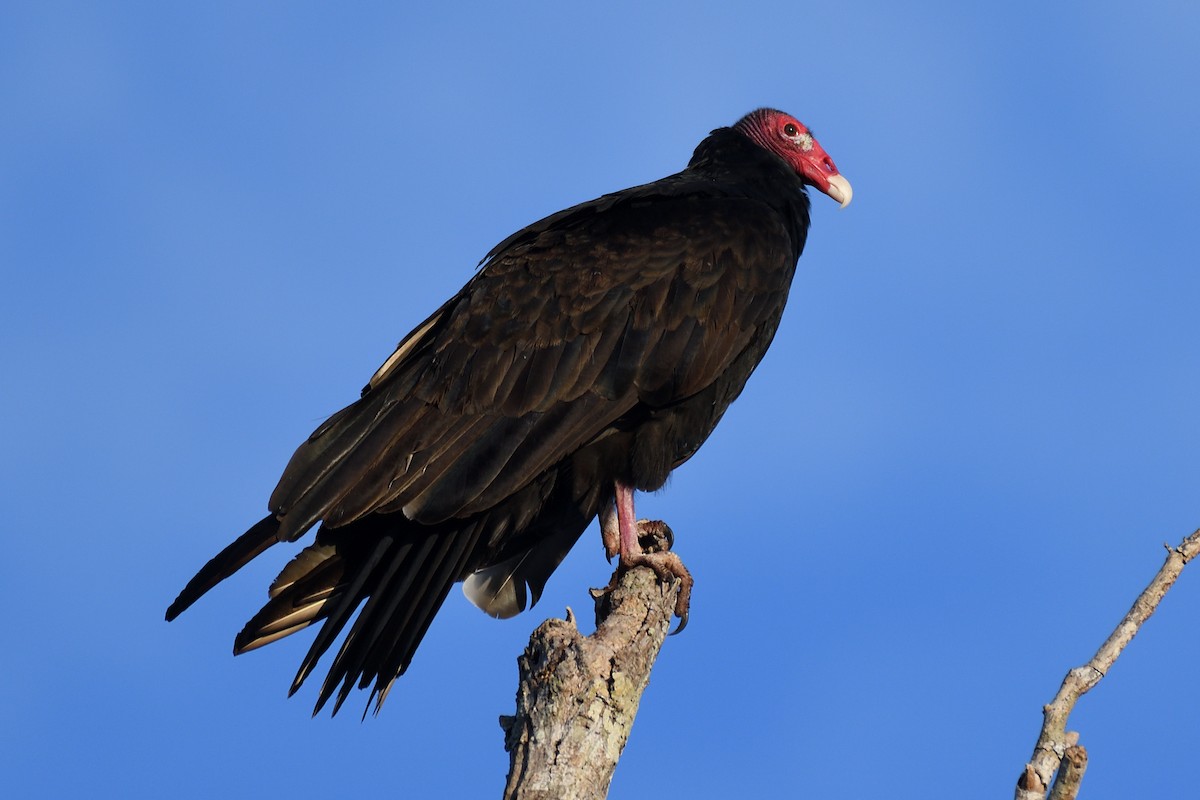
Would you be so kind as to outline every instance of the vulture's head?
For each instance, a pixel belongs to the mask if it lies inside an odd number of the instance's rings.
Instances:
[[[829,196],[843,207],[849,204],[853,194],[851,185],[838,171],[833,161],[805,125],[789,114],[773,109],[764,108],[753,111],[737,122],[734,128],[750,138],[765,149],[781,157],[806,184]]]

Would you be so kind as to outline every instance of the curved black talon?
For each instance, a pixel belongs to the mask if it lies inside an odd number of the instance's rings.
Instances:
[[[679,622],[678,626],[673,631],[669,631],[667,635],[669,636],[673,636],[683,631],[687,625],[689,617],[689,613],[690,609],[684,609],[682,615],[677,615]]]

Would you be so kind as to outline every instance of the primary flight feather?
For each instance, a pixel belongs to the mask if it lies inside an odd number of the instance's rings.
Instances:
[[[371,687],[377,710],[395,679],[403,673],[449,589],[460,580],[470,601],[494,616],[511,617],[537,600],[548,578],[592,520],[600,516],[605,550],[625,569],[644,563],[660,574],[690,578],[673,552],[642,552],[632,493],[657,489],[705,441],[760,361],[777,329],[809,223],[808,185],[847,206],[852,189],[805,125],[784,112],[762,108],[703,139],[684,171],[566,209],[529,226],[499,243],[465,287],[411,332],[373,375],[357,401],[330,417],[297,449],[269,500],[269,514],[205,565],[167,610],[168,621],[273,544],[297,540],[319,523],[316,540],[290,561],[269,588],[269,600],[236,637],[235,654],[254,649],[324,619],[291,687],[294,692],[349,623],[317,699],[317,711],[336,693],[335,713],[354,687]],[[686,619],[686,591],[677,610]]]

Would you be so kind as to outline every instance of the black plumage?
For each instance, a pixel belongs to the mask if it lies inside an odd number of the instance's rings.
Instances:
[[[806,183],[847,204],[851,189],[802,124],[784,113],[762,109],[704,139],[686,169],[671,176],[566,209],[519,231],[497,245],[464,288],[407,336],[365,387],[359,400],[326,420],[295,452],[270,500],[268,515],[201,569],[166,612],[171,620],[216,584],[277,542],[296,540],[320,522],[315,542],[289,562],[270,588],[270,599],[235,639],[235,653],[245,652],[324,619],[293,684],[295,691],[358,610],[319,693],[317,711],[336,693],[335,713],[354,686],[370,686],[377,706],[405,668],[453,583],[464,580],[471,600],[494,616],[511,616],[537,600],[547,579],[592,520],[612,509],[621,492],[655,490],[699,448],[743,387],[775,335],[810,222]]]

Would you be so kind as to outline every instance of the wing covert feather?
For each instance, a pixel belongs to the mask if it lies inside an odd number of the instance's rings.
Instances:
[[[320,518],[332,526],[347,524],[371,512],[403,509],[410,519],[430,524],[477,511],[503,499],[612,426],[640,404],[661,408],[685,399],[713,382],[779,305],[779,293],[786,292],[794,262],[786,228],[756,207],[730,213],[736,202],[727,197],[706,207],[700,198],[663,199],[659,215],[607,212],[603,238],[586,229],[549,229],[497,252],[463,290],[405,340],[368,386],[362,399],[327,422],[298,450],[272,498],[272,510],[282,514],[288,536],[295,538]],[[762,275],[763,258],[780,264],[777,274]],[[727,244],[732,230],[744,244],[736,252]]]

